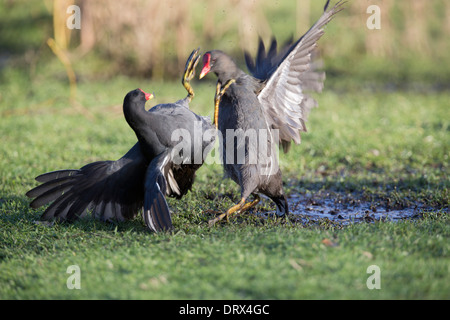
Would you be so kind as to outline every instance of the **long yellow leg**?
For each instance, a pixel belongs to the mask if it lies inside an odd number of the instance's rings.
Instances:
[[[222,85],[219,80],[216,85],[216,91],[214,101],[215,108],[214,109],[214,118],[213,122],[215,125],[217,130],[218,126],[218,122],[219,106],[221,99],[223,95],[226,91],[235,81],[235,79],[231,79],[226,82],[224,86],[222,88]]]
[[[215,124],[216,128],[217,130],[218,128],[218,114],[220,101],[221,97],[220,95],[221,85],[220,81],[217,81],[216,87],[216,91],[214,99],[214,115],[213,124]]]

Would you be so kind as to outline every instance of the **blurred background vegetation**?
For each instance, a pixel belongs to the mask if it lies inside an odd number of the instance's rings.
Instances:
[[[178,79],[186,58],[192,49],[200,46],[204,51],[215,48],[226,51],[242,64],[243,50],[256,51],[258,36],[262,37],[267,43],[273,34],[281,42],[291,37],[297,38],[304,33],[321,14],[325,1],[297,0],[288,1],[248,0],[215,1],[207,0],[129,0],[123,1],[101,0],[47,0],[39,1],[17,0],[0,0],[0,63],[1,81],[8,81],[9,73],[5,72],[5,68],[18,68],[34,77],[43,70],[57,75],[61,73],[62,59],[66,59],[65,68],[73,71],[79,80],[102,80],[120,75],[147,77],[157,80]],[[326,33],[318,45],[326,63],[327,75],[333,85],[339,86],[343,83],[370,83],[394,88],[424,83],[435,89],[447,89],[450,82],[450,2],[442,0],[350,0],[345,8],[327,28]],[[81,8],[81,29],[70,30],[66,27],[67,7],[73,3]],[[369,30],[365,24],[370,15],[366,11],[370,4],[377,4],[381,9],[381,30]],[[49,46],[48,39],[54,39],[59,55],[57,59]],[[43,64],[43,69],[36,68]]]

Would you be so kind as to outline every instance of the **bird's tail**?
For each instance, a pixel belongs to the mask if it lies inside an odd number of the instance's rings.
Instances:
[[[271,197],[271,201],[272,200],[275,202],[277,210],[276,212],[278,216],[282,217],[288,214],[289,213],[288,204],[287,200],[284,194],[279,196],[273,197]]]

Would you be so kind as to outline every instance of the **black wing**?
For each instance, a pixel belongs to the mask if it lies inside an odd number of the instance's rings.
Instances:
[[[63,170],[46,173],[37,177],[36,181],[44,183],[25,193],[29,198],[36,198],[29,204],[34,209],[53,202],[45,211],[42,216],[43,220],[55,219],[71,221],[84,216],[91,211],[95,217],[104,220],[116,220],[120,221],[132,219],[143,206],[144,194],[144,180],[148,162],[142,154],[138,143],[120,159],[116,161],[102,161],[91,163],[77,170]]]
[[[266,53],[265,46],[263,40],[259,38],[258,48],[257,53],[255,61],[247,50],[244,54],[246,64],[248,69],[252,76],[260,80],[264,81],[268,79],[273,73],[289,51],[292,49],[293,39],[291,38],[286,41],[280,48],[278,48],[276,39],[272,36],[270,48]]]
[[[170,160],[170,156],[168,151],[164,151],[152,160],[147,170],[145,182],[145,195],[143,217],[146,224],[150,230],[154,232],[167,231],[173,229],[169,208],[165,199],[167,188],[166,177],[165,179],[164,172],[165,172]]]

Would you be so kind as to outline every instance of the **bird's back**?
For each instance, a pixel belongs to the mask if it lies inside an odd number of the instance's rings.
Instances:
[[[173,155],[176,159],[172,159],[177,165],[182,162],[186,164],[197,164],[201,165],[204,161],[203,156],[205,148],[211,144],[215,139],[215,134],[210,134],[211,139],[205,142],[203,138],[205,131],[210,130],[214,131],[214,127],[209,118],[198,115],[187,108],[184,100],[180,100],[175,103],[169,104],[161,104],[151,108],[149,112],[152,118],[151,129],[157,132],[158,139],[167,149],[173,149]]]

